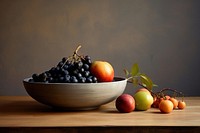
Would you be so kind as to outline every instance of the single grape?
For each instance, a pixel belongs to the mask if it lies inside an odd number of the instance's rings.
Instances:
[[[64,82],[64,77],[60,76],[58,79],[59,82],[62,83]]]
[[[83,74],[86,78],[87,77],[90,75],[90,72],[88,71],[84,71]]]
[[[70,74],[75,76],[80,72],[76,69],[74,70],[70,73]]]
[[[69,66],[66,64],[63,66],[63,69],[67,70]]]
[[[81,61],[79,61],[75,63],[75,68],[77,69],[81,69],[83,65],[83,62]]]
[[[38,81],[38,79],[39,75],[35,73],[35,74],[32,75],[33,80],[36,82]]]
[[[53,83],[54,80],[53,77],[48,77],[48,79],[47,79],[49,83]]]
[[[87,55],[83,58],[86,60],[91,60],[91,57]]]
[[[88,56],[85,56],[83,60],[84,62],[85,63],[90,65],[92,62],[90,56],[86,55]]]
[[[32,79],[29,79],[29,82],[37,82]]]
[[[74,69],[74,64],[68,64],[68,69],[66,69],[70,72],[72,72]]]
[[[93,82],[92,78],[88,77],[87,79],[86,77],[86,82],[88,83],[92,83]]]
[[[65,70],[61,73],[64,75],[68,75],[70,73],[66,70]]]
[[[79,78],[83,77],[82,76],[82,74],[81,73],[77,73],[76,77],[77,76]]]
[[[51,73],[48,71],[44,72],[47,74],[47,78],[50,77],[51,77]]]
[[[64,63],[61,61],[60,61],[57,66],[60,67],[62,67]]]
[[[85,71],[84,68],[82,68],[78,70],[80,71],[78,72],[83,73]]]
[[[67,57],[63,57],[62,60],[63,64],[67,59]]]
[[[65,75],[64,78],[64,82],[66,83],[70,83],[70,75]]]
[[[45,82],[47,78],[47,74],[45,73],[41,73],[39,76],[39,81],[41,82]]]
[[[49,71],[49,73],[53,74],[54,72],[55,74],[55,67],[52,67]]]
[[[76,77],[74,76],[73,75],[70,79],[71,82],[74,83],[78,83],[78,81]]]
[[[88,64],[84,64],[83,66],[84,70],[89,70],[89,68],[90,68]]]
[[[92,78],[93,82],[93,83],[97,83],[97,78],[93,76]]]
[[[78,81],[81,83],[85,83],[86,82],[86,78],[85,77],[81,77]]]
[[[66,63],[67,65],[71,65],[73,63],[71,61],[67,61]]]
[[[55,69],[56,72],[60,71],[60,69],[61,69],[58,65]]]

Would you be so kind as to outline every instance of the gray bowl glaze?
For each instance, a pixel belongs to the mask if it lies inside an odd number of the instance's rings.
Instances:
[[[73,110],[88,110],[97,108],[102,105],[110,102],[114,100],[120,95],[124,92],[125,89],[127,84],[127,80],[125,78],[115,77],[113,82],[91,83],[45,83],[33,82],[29,82],[29,78],[24,79],[23,82],[25,88],[28,94],[34,99],[39,102],[49,106],[62,109]]]

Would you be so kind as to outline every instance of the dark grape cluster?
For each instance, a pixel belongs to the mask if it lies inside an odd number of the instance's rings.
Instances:
[[[73,55],[73,58],[69,57],[68,58],[64,57],[57,65],[56,67],[53,67],[49,70],[40,74],[34,74],[32,75],[32,79],[30,79],[30,81],[35,82],[55,83],[95,83],[97,82],[97,78],[90,73],[90,67],[92,63],[91,58],[88,56],[84,56],[74,57]]]

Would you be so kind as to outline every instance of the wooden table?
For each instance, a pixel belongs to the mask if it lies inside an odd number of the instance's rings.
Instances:
[[[189,97],[185,98],[187,106],[185,110],[175,110],[169,114],[161,114],[158,109],[152,108],[147,111],[134,111],[130,113],[118,113],[113,102],[102,106],[98,109],[89,111],[79,111],[73,112],[61,111],[55,110],[45,105],[39,103],[28,96],[0,96],[0,133],[9,132],[31,133],[32,132],[42,133],[47,132],[49,133],[54,132],[62,133],[67,132],[97,132],[124,132],[122,133],[131,132],[162,132],[189,132],[191,133],[196,132],[200,133],[200,97]]]

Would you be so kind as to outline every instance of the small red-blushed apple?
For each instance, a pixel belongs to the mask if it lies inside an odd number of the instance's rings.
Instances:
[[[97,77],[97,80],[100,82],[112,82],[114,77],[114,70],[111,64],[105,61],[94,61],[91,66],[90,70],[93,75]]]
[[[158,108],[159,107],[160,99],[161,98],[153,97],[153,104],[151,106],[154,108]]]
[[[123,94],[119,96],[116,100],[115,105],[118,111],[122,113],[127,113],[132,112],[135,108],[135,101],[133,97],[131,95],[127,94]]]
[[[136,93],[135,93],[134,97],[135,101],[135,106],[136,110],[144,111],[149,109],[153,103],[153,99],[152,95],[148,92],[144,91],[140,91]]]
[[[170,100],[168,99],[172,98],[168,95],[164,96],[165,101],[166,100]]]
[[[165,100],[162,98],[154,97],[154,100],[152,106],[154,108],[159,108],[159,105],[162,100]]]

